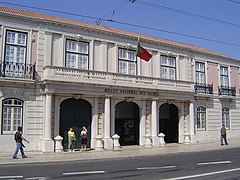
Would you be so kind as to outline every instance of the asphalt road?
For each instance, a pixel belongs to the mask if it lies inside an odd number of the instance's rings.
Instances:
[[[147,180],[145,179],[154,180],[169,179],[173,180],[188,179],[207,180],[205,179],[218,180],[240,180],[240,148],[234,148],[232,149],[227,149],[223,150],[191,153],[182,153],[157,156],[149,156],[129,158],[98,160],[89,160],[69,162],[45,163],[6,165],[0,165],[0,179],[23,179],[27,180],[42,179],[54,179],[86,180],[108,179],[125,180]]]

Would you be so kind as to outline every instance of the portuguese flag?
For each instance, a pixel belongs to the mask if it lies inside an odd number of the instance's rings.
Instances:
[[[152,57],[152,55],[144,48],[140,46],[140,43],[138,43],[136,55],[140,58],[148,62]]]

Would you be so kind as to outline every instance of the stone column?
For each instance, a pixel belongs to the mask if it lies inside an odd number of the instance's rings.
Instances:
[[[152,145],[153,147],[157,147],[160,146],[159,137],[157,135],[157,118],[158,120],[157,116],[158,118],[157,109],[157,100],[155,97],[152,101],[152,126],[151,125],[152,129]]]
[[[52,94],[50,93],[46,93],[45,96],[45,113],[44,130],[44,139],[42,143],[42,151],[45,152],[54,152],[54,142],[51,137],[51,128],[52,112]]]
[[[104,121],[104,149],[113,149],[113,142],[110,136],[110,116],[111,112],[110,103],[110,97],[108,96],[106,96],[105,99],[104,114],[105,112]]]
[[[184,106],[184,144],[189,144],[191,143],[189,129],[189,119],[188,108],[186,108],[185,102],[183,108]]]
[[[189,107],[189,121],[190,133],[190,137],[191,143],[194,143],[194,134],[195,136],[194,129],[194,105],[192,101],[191,100]]]

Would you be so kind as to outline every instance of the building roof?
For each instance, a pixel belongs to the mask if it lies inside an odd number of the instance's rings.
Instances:
[[[192,45],[164,39],[156,37],[146,35],[134,32],[113,28],[108,27],[106,26],[82,22],[65,18],[54,16],[23,10],[8,7],[0,6],[0,14],[11,15],[13,15],[23,17],[30,18],[36,21],[47,21],[57,23],[62,23],[66,24],[71,25],[98,30],[124,35],[130,36],[132,37],[155,41],[155,42],[162,43],[166,45],[173,46],[180,48],[183,48],[196,53],[198,52],[210,55],[224,57],[222,58],[227,58],[234,59],[219,53],[197,46]]]

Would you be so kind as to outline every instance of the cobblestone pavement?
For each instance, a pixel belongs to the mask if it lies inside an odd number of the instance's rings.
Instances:
[[[71,161],[78,160],[95,159],[118,158],[133,157],[137,156],[158,155],[162,155],[174,153],[178,153],[193,152],[213,150],[220,149],[235,148],[240,147],[240,137],[228,139],[230,145],[225,145],[221,146],[219,141],[212,142],[208,143],[188,144],[179,144],[175,143],[171,144],[166,144],[166,146],[160,147],[151,147],[149,148],[137,146],[125,146],[120,150],[99,150],[101,151],[93,150],[89,150],[86,152],[82,152],[78,150],[74,152],[66,152],[52,153],[32,152],[28,152],[26,146],[26,154],[29,158],[21,158],[20,151],[18,155],[20,159],[12,159],[12,152],[0,152],[0,164],[33,163],[50,162]]]

